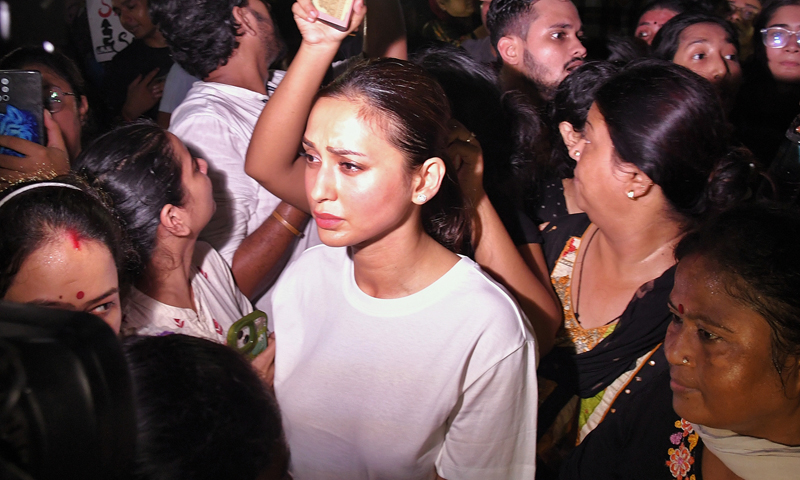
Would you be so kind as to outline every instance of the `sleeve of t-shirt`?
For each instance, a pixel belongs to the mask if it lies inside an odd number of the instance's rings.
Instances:
[[[188,73],[175,62],[170,69],[165,82],[163,93],[159,106],[159,111],[171,114],[185,98],[193,83],[200,80]]]
[[[437,473],[444,478],[460,480],[498,478],[513,480],[534,478],[535,472],[537,401],[538,395],[536,378],[535,347],[533,340],[527,340],[517,349],[489,369],[464,391],[459,406],[446,435],[443,447],[436,462]]]
[[[212,181],[216,210],[211,220],[201,233],[201,238],[211,244],[220,254],[230,266],[237,248],[248,234],[248,224],[258,197],[258,183],[244,172],[245,155],[249,141],[238,136],[218,118],[209,114],[202,114],[178,119],[170,124],[170,131],[183,141],[192,153],[206,160],[209,165],[209,176]]]

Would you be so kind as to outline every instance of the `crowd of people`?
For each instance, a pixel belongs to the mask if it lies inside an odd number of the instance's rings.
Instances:
[[[347,29],[332,28],[309,0],[292,3],[267,0],[113,0],[115,11],[136,40],[108,65],[103,100],[91,106],[80,69],[70,58],[35,47],[21,47],[0,60],[0,68],[41,71],[45,98],[45,145],[0,135],[0,145],[23,156],[0,155],[0,300],[97,314],[118,335],[131,369],[138,427],[134,478],[339,479],[789,479],[800,469],[800,255],[800,206],[781,189],[800,186],[798,144],[800,105],[800,0],[652,0],[641,7],[629,36],[609,38],[603,55],[585,48],[579,10],[568,0],[430,0],[436,18],[420,30],[425,48],[410,43],[401,0],[355,1]],[[268,317],[268,329],[248,328],[253,317]]]

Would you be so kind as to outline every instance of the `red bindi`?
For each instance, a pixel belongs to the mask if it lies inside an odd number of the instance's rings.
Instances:
[[[680,303],[677,307],[678,313],[682,315],[684,314],[684,306],[681,304]]]
[[[75,229],[69,228],[66,232],[69,238],[72,242],[74,248],[78,250],[80,250],[80,243],[81,235]]]
[[[85,295],[83,291],[79,291],[76,296],[79,300],[83,298],[84,298]]]

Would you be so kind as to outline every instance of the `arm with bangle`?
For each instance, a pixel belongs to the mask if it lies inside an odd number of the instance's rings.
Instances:
[[[302,232],[309,217],[306,213],[282,201],[267,219],[255,230],[245,237],[234,254],[231,269],[240,289],[248,298],[252,298],[265,291],[275,280],[282,270],[294,244],[295,240],[304,236]]]

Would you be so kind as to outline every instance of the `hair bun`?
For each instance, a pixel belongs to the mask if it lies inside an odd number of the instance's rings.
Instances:
[[[756,158],[747,148],[741,147],[732,149],[718,161],[709,176],[705,192],[705,205],[701,212],[705,215],[714,214],[727,210],[740,203],[753,197],[755,187],[762,173],[762,169]]]

